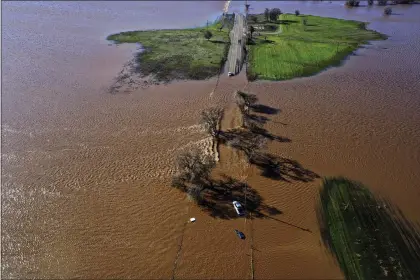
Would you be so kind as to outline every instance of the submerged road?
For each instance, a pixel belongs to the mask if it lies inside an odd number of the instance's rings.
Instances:
[[[236,14],[234,21],[234,26],[230,34],[231,43],[228,55],[228,71],[234,73],[235,75],[239,73],[241,69],[244,58],[244,49],[246,41],[246,30],[245,19],[244,15],[240,14]]]

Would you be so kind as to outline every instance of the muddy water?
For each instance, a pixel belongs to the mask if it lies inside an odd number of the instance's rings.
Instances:
[[[119,2],[42,2],[34,3],[9,2],[3,4],[2,187],[2,276],[8,278],[67,278],[74,277],[97,278],[214,278],[250,278],[250,237],[252,232],[254,245],[253,259],[255,278],[341,278],[341,273],[320,242],[315,212],[319,180],[305,183],[297,180],[282,181],[263,178],[257,168],[243,164],[233,151],[221,146],[221,161],[218,170],[245,181],[260,193],[268,205],[278,208],[282,213],[275,219],[247,221],[213,219],[195,207],[179,192],[168,187],[175,153],[195,145],[208,149],[210,143],[196,122],[201,109],[216,104],[227,108],[224,128],[237,126],[238,120],[231,104],[233,90],[244,88],[257,94],[262,103],[281,110],[279,114],[266,116],[272,120],[265,126],[273,134],[290,138],[290,143],[269,143],[269,153],[297,160],[305,168],[323,176],[342,175],[364,182],[376,193],[390,198],[410,219],[419,222],[420,118],[419,66],[420,24],[418,17],[420,6],[392,8],[397,15],[384,19],[379,8],[344,9],[340,3],[250,3],[257,10],[274,5],[281,6],[282,10],[355,19],[373,22],[370,26],[391,36],[389,40],[373,44],[359,51],[339,68],[330,69],[314,77],[275,83],[261,82],[246,84],[243,76],[229,79],[222,77],[215,92],[216,78],[203,82],[182,82],[139,90],[130,94],[108,95],[104,89],[135,50],[135,46],[107,46],[103,38],[110,33],[122,30],[195,26],[203,23],[223,8],[223,2]],[[233,233],[234,227],[243,230],[248,240],[240,243]],[[184,225],[190,216],[197,217],[197,223]],[[232,1],[233,11],[241,5]],[[177,252],[182,237],[182,251]]]

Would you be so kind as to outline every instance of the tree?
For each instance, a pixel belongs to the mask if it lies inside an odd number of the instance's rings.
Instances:
[[[236,91],[235,96],[237,105],[243,114],[248,114],[249,112],[249,107],[256,103],[258,100],[258,98],[253,94],[249,94],[244,92],[238,91]]]
[[[207,132],[213,137],[217,137],[219,132],[218,129],[218,125],[223,113],[222,109],[213,107],[202,111],[201,116],[201,124],[203,124]]]
[[[387,4],[387,0],[378,0],[378,2],[377,2],[379,6],[386,6]]]
[[[253,94],[249,94],[244,92],[238,91],[236,91],[235,94],[236,103],[241,112],[242,118],[242,126],[246,128],[248,124],[247,119],[248,121],[249,108],[258,101],[258,98]]]
[[[300,15],[300,11],[299,10],[295,10],[295,15],[298,16]]]
[[[254,26],[250,25],[248,29],[251,37],[251,39],[255,30]]]
[[[204,37],[208,40],[213,37],[213,35],[211,31],[207,30],[205,30],[204,33]]]
[[[384,15],[388,15],[387,16],[392,14],[392,9],[390,7],[386,7],[384,10]]]
[[[259,150],[263,149],[266,146],[267,140],[264,136],[247,131],[243,131],[241,135],[233,139],[228,142],[228,145],[236,149],[243,151],[249,162],[253,161],[252,160]]]
[[[270,16],[270,11],[267,7],[264,12],[264,16],[267,22],[268,20],[269,22]]]
[[[257,152],[265,147],[267,143],[267,139],[261,135],[255,135],[255,137],[251,138],[248,142],[248,144],[245,150],[245,155],[246,155],[249,162],[251,162]]]
[[[270,10],[269,15],[271,21],[277,21],[278,18],[281,13],[281,10],[278,8],[274,8]]]
[[[201,201],[202,203],[203,197],[202,192],[204,188],[201,186],[197,185],[193,185],[189,187],[187,191],[188,198],[194,201],[199,204]]]
[[[215,165],[214,158],[208,155],[204,155],[196,148],[195,148],[181,154],[177,158],[176,165],[179,173],[178,177],[189,183],[195,184],[199,184],[208,179],[212,169]]]
[[[250,17],[250,21],[254,22],[255,23],[259,22],[258,21],[258,17],[254,15],[250,15],[249,19]]]
[[[373,5],[374,0],[368,0],[368,5],[371,6]]]

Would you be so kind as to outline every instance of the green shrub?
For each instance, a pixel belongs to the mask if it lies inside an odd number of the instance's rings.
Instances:
[[[208,30],[205,30],[204,33],[204,37],[208,40],[212,38],[213,36],[212,32]]]

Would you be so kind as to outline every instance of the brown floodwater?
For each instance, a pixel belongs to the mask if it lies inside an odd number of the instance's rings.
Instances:
[[[381,7],[346,9],[338,2],[252,2],[251,7],[257,12],[276,5],[287,13],[298,9],[302,12],[371,22],[370,27],[391,36],[387,41],[375,42],[359,50],[339,67],[330,69],[312,77],[282,82],[258,82],[247,84],[242,74],[232,79],[222,76],[215,91],[216,79],[198,82],[179,82],[137,90],[127,94],[109,94],[106,89],[136,49],[134,45],[108,46],[104,38],[110,33],[126,30],[160,28],[179,28],[201,25],[224,9],[224,2],[2,2],[2,277],[7,278],[171,278],[251,278],[250,257],[250,235],[254,243],[253,261],[255,278],[338,279],[343,277],[338,266],[322,244],[316,214],[316,203],[321,179],[307,182],[292,179],[283,181],[265,178],[256,167],[246,165],[235,152],[225,147],[220,148],[221,159],[216,171],[245,181],[264,198],[265,203],[282,211],[275,219],[225,220],[212,218],[192,204],[182,193],[169,187],[176,154],[195,145],[211,151],[211,143],[198,124],[200,111],[209,106],[219,105],[227,109],[221,128],[235,127],[238,123],[233,103],[233,90],[243,88],[258,95],[260,103],[280,110],[265,126],[272,134],[289,138],[291,142],[270,142],[267,149],[270,153],[296,160],[306,169],[323,176],[344,176],[367,184],[374,193],[389,198],[411,221],[420,222],[420,83],[418,77],[420,66],[420,5],[392,7],[395,15],[384,19]],[[234,228],[242,230],[249,238],[241,242],[234,234]],[[232,11],[240,11],[241,3],[232,1]],[[191,217],[198,218],[194,224],[184,224]]]

